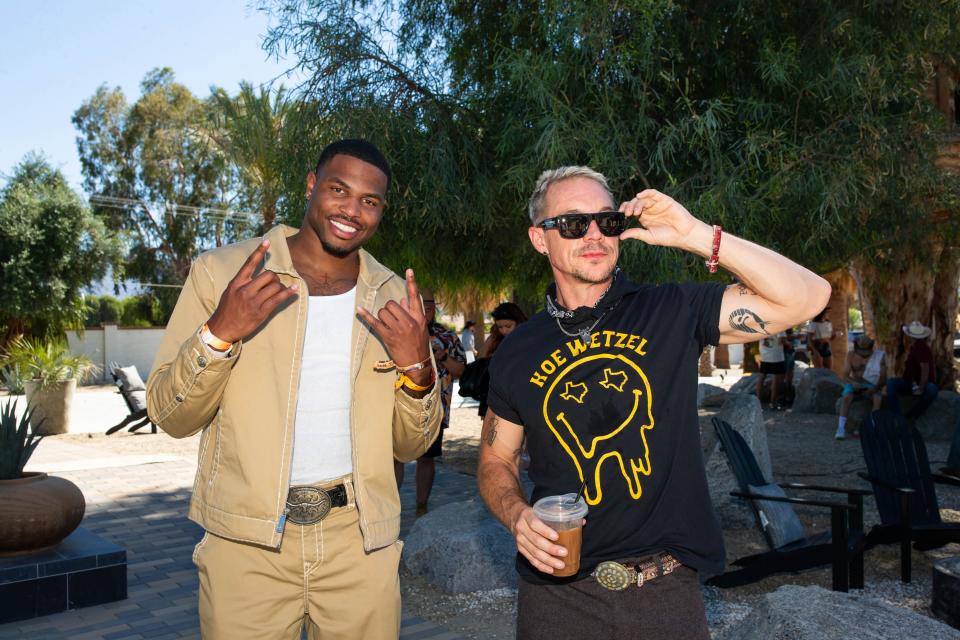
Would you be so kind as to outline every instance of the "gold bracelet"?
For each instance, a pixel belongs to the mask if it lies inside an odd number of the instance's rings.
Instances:
[[[430,379],[427,385],[420,385],[416,383],[404,373],[400,373],[398,376],[394,386],[395,390],[399,390],[401,387],[405,387],[413,391],[420,392],[429,390],[433,386],[435,379],[432,373]]]

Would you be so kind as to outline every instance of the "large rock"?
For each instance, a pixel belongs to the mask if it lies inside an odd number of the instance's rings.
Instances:
[[[755,395],[756,381],[755,374],[749,374],[743,376],[735,383],[730,387],[730,393],[738,393]]]
[[[836,403],[842,392],[843,385],[841,379],[832,370],[821,368],[809,368],[804,371],[800,377],[792,410],[799,413],[836,413]]]
[[[435,587],[446,594],[454,594],[516,586],[517,578],[515,567],[516,545],[514,539],[504,527],[490,515],[479,498],[449,504],[431,511],[418,519],[405,540],[402,560],[412,573],[423,576]]]
[[[697,391],[697,407],[712,406],[721,406],[716,402],[725,396],[727,392],[724,388],[706,383],[699,383]]]
[[[755,525],[755,515],[746,500],[730,496],[731,491],[740,490],[740,486],[730,468],[726,454],[717,442],[705,460],[706,470],[712,503],[724,527],[750,528]],[[742,435],[753,453],[763,474],[768,481],[772,478],[770,456],[760,403],[756,397],[742,394],[732,394],[728,399],[716,416],[727,422]]]
[[[830,638],[842,638],[846,640],[884,640],[888,638],[922,638],[926,640],[956,640],[960,635],[956,630],[947,625],[908,609],[897,607],[872,597],[831,591],[818,586],[805,586],[785,585],[763,597],[750,614],[721,630],[714,636],[714,640],[822,640]]]
[[[951,391],[941,390],[933,404],[920,416],[916,423],[916,427],[927,441],[950,441],[960,421],[960,394]]]

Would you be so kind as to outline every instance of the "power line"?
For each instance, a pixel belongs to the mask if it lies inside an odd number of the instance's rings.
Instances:
[[[188,205],[166,202],[161,205],[164,209],[169,211],[176,216],[202,217],[216,219],[225,221],[230,220],[242,223],[250,223],[257,217],[257,213],[246,211],[238,211],[212,206],[200,206]],[[135,199],[100,195],[95,195],[90,197],[90,204],[102,207],[123,210],[128,210],[141,207],[150,213],[150,207],[143,201]]]

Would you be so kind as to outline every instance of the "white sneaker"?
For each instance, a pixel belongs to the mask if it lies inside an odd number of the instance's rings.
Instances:
[[[845,429],[842,427],[838,427],[835,434],[835,439],[840,440],[844,440],[845,438]]]

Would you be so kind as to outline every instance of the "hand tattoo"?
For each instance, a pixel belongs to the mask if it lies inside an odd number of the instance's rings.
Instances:
[[[733,311],[729,317],[729,324],[734,329],[746,333],[771,335],[764,327],[769,323],[764,321],[755,313],[749,309],[741,308]],[[752,327],[747,324],[747,320],[751,320],[758,325],[759,330]]]

